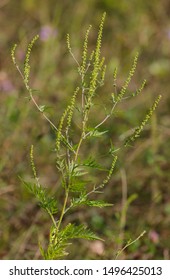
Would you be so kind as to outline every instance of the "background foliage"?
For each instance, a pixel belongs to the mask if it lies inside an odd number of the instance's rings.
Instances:
[[[170,180],[169,169],[170,147],[169,143],[170,127],[169,113],[170,103],[169,93],[170,53],[169,49],[170,41],[170,5],[168,0],[156,1],[122,0],[118,1],[100,0],[75,1],[31,0],[2,0],[0,4],[0,23],[1,27],[0,38],[0,129],[0,150],[1,154],[0,165],[0,259],[37,259],[41,257],[37,247],[38,235],[42,243],[45,243],[49,228],[48,217],[42,213],[35,201],[21,185],[18,175],[28,179],[31,175],[29,152],[31,144],[34,144],[36,165],[37,165],[41,182],[50,187],[53,194],[58,187],[58,178],[54,162],[54,154],[52,150],[54,142],[54,136],[49,127],[29,103],[23,85],[12,64],[10,56],[10,49],[14,42],[21,42],[17,55],[19,60],[22,64],[26,47],[34,35],[38,33],[40,37],[39,42],[34,49],[31,59],[32,70],[31,81],[33,88],[41,90],[35,92],[37,99],[46,104],[54,122],[58,123],[58,119],[76,86],[77,74],[76,66],[68,53],[66,43],[66,35],[69,31],[74,52],[79,59],[84,35],[90,23],[94,26],[90,38],[90,43],[92,47],[96,39],[95,31],[105,10],[107,14],[104,30],[103,45],[103,53],[108,64],[105,89],[101,89],[100,101],[106,99],[106,93],[112,90],[111,81],[115,67],[118,67],[118,82],[121,86],[128,73],[132,60],[136,51],[140,52],[138,67],[134,78],[130,85],[130,89],[133,93],[145,78],[148,84],[142,94],[135,99],[125,101],[116,113],[116,118],[109,121],[107,125],[111,137],[115,145],[121,143],[128,134],[130,129],[138,124],[146,110],[158,94],[162,93],[163,99],[158,110],[136,144],[124,154],[120,156],[117,170],[101,198],[115,206],[99,210],[94,209],[86,210],[82,208],[70,215],[65,223],[80,221],[91,226],[105,242],[95,241],[90,242],[76,241],[71,249],[69,259],[113,259],[116,251],[121,248],[130,238],[134,239],[144,230],[148,231],[143,237],[131,246],[122,254],[120,258],[133,259],[169,259],[170,211]],[[99,151],[103,155],[110,145],[107,139],[83,151],[92,155]],[[105,108],[96,107],[103,115]],[[106,157],[103,163],[107,166],[109,162]],[[94,113],[96,124],[98,115]]]

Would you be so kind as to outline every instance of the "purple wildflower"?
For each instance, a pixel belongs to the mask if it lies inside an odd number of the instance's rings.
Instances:
[[[57,33],[57,30],[53,28],[53,27],[49,25],[44,25],[46,26],[42,26],[40,30],[40,39],[43,41],[47,41],[50,37],[54,37],[52,38],[56,37]]]
[[[150,230],[148,235],[149,235],[150,240],[154,243],[157,244],[159,243],[159,234],[154,230]]]
[[[14,87],[12,83],[9,79],[7,75],[7,73],[2,71],[1,73],[0,71],[0,90],[5,92],[9,92],[14,90]]]

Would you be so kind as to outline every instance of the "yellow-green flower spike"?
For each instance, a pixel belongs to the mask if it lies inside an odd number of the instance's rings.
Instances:
[[[39,37],[39,35],[36,35],[29,44],[27,50],[24,63],[24,81],[26,85],[28,85],[30,73],[30,64],[29,66],[30,57],[33,46]]]
[[[158,105],[158,104],[160,101],[162,96],[160,94],[153,104],[149,111],[146,115],[142,122],[141,123],[135,130],[133,134],[126,140],[124,146],[128,146],[129,143],[130,145],[130,143],[135,141],[140,135],[144,128],[146,124],[149,120],[153,114]]]
[[[90,25],[86,32],[85,38],[84,41],[83,50],[82,59],[81,74],[84,75],[86,71],[87,65],[86,66],[87,62],[87,57],[88,47],[88,43],[89,33],[92,26]]]

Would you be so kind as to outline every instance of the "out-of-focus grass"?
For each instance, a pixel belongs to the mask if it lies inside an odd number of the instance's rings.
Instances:
[[[108,65],[105,89],[101,90],[100,100],[106,100],[107,94],[113,90],[111,81],[114,69],[118,65],[119,76],[118,84],[121,85],[129,69],[133,56],[137,50],[141,53],[134,81],[129,87],[133,92],[145,77],[148,81],[146,88],[141,96],[131,101],[124,102],[114,118],[107,124],[110,130],[110,135],[115,143],[120,143],[131,128],[136,126],[147,108],[151,104],[153,97],[160,93],[164,96],[157,114],[146,128],[141,139],[130,149],[120,156],[119,167],[111,182],[101,197],[115,205],[102,211],[81,209],[71,214],[65,222],[79,220],[90,225],[102,237],[106,240],[103,254],[98,248],[96,244],[76,241],[70,249],[70,254],[67,258],[84,259],[106,258],[112,259],[116,250],[129,239],[134,239],[144,230],[148,231],[145,236],[125,251],[121,258],[134,259],[168,259],[170,244],[169,238],[170,232],[169,224],[170,220],[170,184],[169,168],[170,148],[169,141],[170,129],[169,110],[170,106],[169,91],[170,28],[169,21],[169,14],[170,9],[168,0],[158,1],[141,1],[135,0],[129,1],[96,1],[92,0],[84,1],[56,1],[4,0],[0,5],[0,23],[1,27],[0,38],[1,45],[0,50],[0,144],[1,159],[0,164],[0,259],[39,259],[40,255],[37,248],[38,238],[45,244],[49,226],[48,219],[21,185],[18,176],[30,177],[29,149],[31,144],[35,144],[35,159],[41,182],[50,188],[52,193],[58,189],[59,185],[55,167],[55,156],[52,150],[54,146],[54,136],[53,132],[29,102],[20,79],[10,60],[10,49],[14,42],[21,42],[17,54],[19,63],[23,64],[24,52],[29,40],[36,34],[40,33],[40,40],[34,50],[31,58],[32,72],[31,82],[34,88],[41,90],[34,93],[41,104],[49,105],[49,114],[57,125],[60,116],[68,99],[75,87],[78,77],[76,70],[76,66],[67,52],[66,43],[66,33],[70,32],[72,47],[79,60],[82,45],[83,35],[90,22],[95,27],[90,37],[90,44],[95,43],[95,28],[98,24],[103,10],[107,12],[103,42],[103,51]],[[124,170],[126,177],[128,196],[135,194],[139,195],[130,205],[126,214],[126,222],[124,230],[120,229],[120,223],[122,212],[122,204],[123,180],[120,170]],[[100,150],[103,154],[109,146],[108,140],[104,138],[104,142],[95,143],[94,147],[85,147],[83,152],[94,153]],[[94,112],[93,122],[98,123],[102,116]],[[109,166],[109,158],[102,158],[103,163]],[[122,230],[124,241],[120,240]],[[102,107],[95,107],[101,111]],[[57,195],[62,198],[62,194]]]

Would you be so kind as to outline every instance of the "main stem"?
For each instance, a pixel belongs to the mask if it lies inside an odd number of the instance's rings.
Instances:
[[[59,221],[57,227],[58,231],[59,230],[62,220],[63,220],[63,216],[64,216],[67,203],[68,199],[69,190],[67,189],[65,193],[65,197],[63,206]]]

